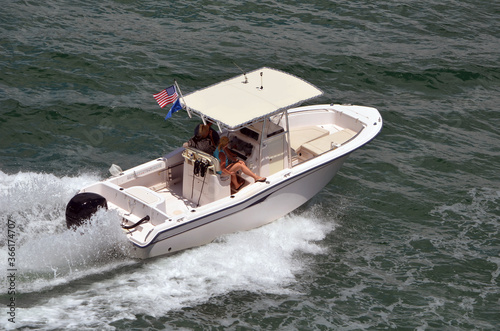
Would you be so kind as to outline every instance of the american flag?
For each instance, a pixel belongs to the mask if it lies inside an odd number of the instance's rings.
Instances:
[[[174,85],[173,85],[169,87],[156,94],[153,95],[155,99],[158,103],[161,108],[162,108],[171,103],[175,101],[178,97],[176,89]]]

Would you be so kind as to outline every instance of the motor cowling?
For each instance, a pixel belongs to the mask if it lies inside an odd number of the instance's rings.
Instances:
[[[107,209],[107,203],[106,199],[102,196],[96,193],[88,192],[84,192],[76,195],[71,199],[67,205],[66,210],[66,223],[68,228],[75,228],[81,225],[93,215],[99,208],[103,208]]]

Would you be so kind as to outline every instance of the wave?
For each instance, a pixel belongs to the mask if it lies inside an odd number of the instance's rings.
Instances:
[[[203,303],[215,296],[220,296],[233,291],[247,291],[255,293],[290,294],[297,275],[306,268],[308,259],[300,257],[323,254],[327,251],[318,242],[335,229],[335,223],[330,220],[326,221],[314,210],[304,211],[300,214],[292,214],[266,226],[250,231],[223,236],[211,244],[182,252],[171,256],[142,261],[133,260],[127,257],[127,243],[118,226],[119,216],[110,211],[100,210],[89,223],[77,231],[67,230],[64,221],[64,205],[77,188],[99,179],[92,175],[85,175],[74,178],[67,177],[59,178],[50,174],[21,173],[14,175],[0,174],[0,191],[6,202],[1,205],[2,218],[14,220],[19,238],[16,251],[19,293],[23,293],[25,305],[17,310],[18,319],[15,327],[32,327],[40,329],[73,327],[78,328],[110,328],[113,321],[135,319],[141,315],[159,317],[171,311]]]
[[[83,277],[89,273],[100,272],[111,260],[116,267],[117,261],[125,256],[126,239],[121,235],[120,228],[111,225],[119,223],[118,215],[103,210],[94,215],[92,221],[77,231],[68,230],[65,223],[65,207],[70,198],[82,187],[100,179],[95,175],[87,174],[76,177],[58,177],[51,174],[29,173],[21,172],[11,176],[0,171],[0,219],[3,224],[10,224],[0,228],[0,235],[11,240],[0,242],[2,249],[2,260],[7,262],[8,254],[7,244],[13,247],[15,255],[12,266],[18,271],[17,289],[22,292],[37,291]]]

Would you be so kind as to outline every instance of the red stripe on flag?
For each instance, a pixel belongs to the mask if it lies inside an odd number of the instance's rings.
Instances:
[[[161,108],[162,108],[176,100],[178,96],[175,87],[172,86],[158,93],[153,95],[153,96],[158,103]],[[166,91],[170,89],[172,94],[171,95]]]

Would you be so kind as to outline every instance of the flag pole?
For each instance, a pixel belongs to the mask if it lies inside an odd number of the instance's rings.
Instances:
[[[174,83],[176,87],[177,91],[179,91],[179,93],[184,104],[186,108],[186,110],[190,118],[192,118],[192,116],[189,110],[189,108],[185,101],[181,90],[180,89],[180,88],[176,80],[174,80]]]

